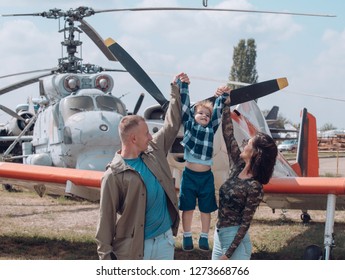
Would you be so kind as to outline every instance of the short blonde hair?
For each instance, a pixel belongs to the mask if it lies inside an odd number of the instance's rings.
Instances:
[[[200,101],[196,103],[195,102],[194,108],[194,112],[196,113],[198,108],[205,108],[209,110],[210,114],[211,115],[212,115],[213,107],[213,103],[211,101],[207,100],[203,100],[201,101]]]
[[[120,122],[119,125],[118,130],[121,140],[122,141],[126,141],[127,138],[132,130],[138,126],[141,121],[145,122],[145,120],[142,116],[136,115],[128,115],[124,117],[123,117]]]

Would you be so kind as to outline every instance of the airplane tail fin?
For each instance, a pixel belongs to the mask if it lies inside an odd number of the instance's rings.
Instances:
[[[317,137],[316,118],[311,114],[306,111],[308,110],[304,108],[301,113],[301,122],[298,140],[297,159],[297,163],[293,165],[293,169],[301,176],[306,177],[319,177],[319,161],[318,152]]]
[[[277,106],[273,106],[271,110],[269,112],[265,118],[267,119],[265,120],[277,120],[278,116],[279,107]]]

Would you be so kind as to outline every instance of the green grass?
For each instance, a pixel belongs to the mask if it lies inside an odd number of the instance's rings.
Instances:
[[[26,235],[25,233],[14,232],[0,236],[0,259],[5,259],[14,260],[18,259],[31,260],[97,260],[96,245],[92,234],[76,237],[72,237],[67,233],[61,233],[61,236],[57,237],[48,236],[49,234]],[[258,231],[254,234],[252,233],[253,250],[252,259],[259,260],[297,260],[302,259],[304,248],[312,244],[316,244],[322,247],[324,227],[324,223],[312,223],[306,226],[295,222],[284,222],[255,220],[252,226],[251,232]],[[197,249],[191,252],[182,252],[180,238],[177,238],[175,255],[175,259],[184,260],[202,260],[211,258],[211,252],[204,252]],[[342,224],[336,224],[335,228],[339,233],[336,237],[336,242],[337,246],[333,249],[332,259],[345,260],[345,236],[344,232],[345,226],[342,222]]]
[[[64,198],[57,199],[46,196],[41,198],[30,192],[8,192],[0,189],[0,260],[97,260],[96,244],[94,239],[98,215],[98,204],[82,201],[77,201]],[[323,238],[325,223],[325,211],[308,211],[312,219],[309,224],[303,225],[300,219],[301,212],[297,210],[286,210],[281,213],[278,209],[275,214],[267,207],[260,206],[250,228],[250,233],[253,246],[252,260],[297,260],[302,259],[304,250],[308,245],[315,244],[323,247]],[[336,211],[334,230],[335,234],[335,247],[332,253],[332,259],[345,260],[345,211]],[[211,259],[211,252],[206,252],[196,249],[190,253],[181,250],[181,229],[176,239],[175,259],[182,260],[203,260]],[[197,241],[200,230],[200,219],[196,210],[192,229],[195,247],[197,247]],[[213,234],[216,217],[215,213],[212,217],[210,237],[210,244],[212,248]]]
[[[97,259],[96,245],[93,239],[89,237],[77,240],[69,239],[62,236],[58,238],[54,238],[43,235],[38,235],[34,236],[16,233],[18,234],[2,235],[0,237],[0,259],[5,259],[14,260],[18,259],[31,260],[80,260]]]

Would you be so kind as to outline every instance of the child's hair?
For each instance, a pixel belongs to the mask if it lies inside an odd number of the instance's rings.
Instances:
[[[211,115],[212,115],[213,107],[213,103],[211,101],[207,100],[201,100],[203,101],[196,102],[194,106],[194,112],[197,112],[197,109],[201,107],[208,109]]]

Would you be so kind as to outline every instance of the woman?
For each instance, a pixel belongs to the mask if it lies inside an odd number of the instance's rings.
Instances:
[[[223,135],[232,168],[228,179],[222,185],[219,190],[219,205],[218,216],[214,238],[214,243],[212,255],[213,260],[223,259],[244,260],[249,260],[251,256],[252,247],[248,231],[251,222],[256,210],[263,198],[263,184],[267,184],[273,173],[276,157],[278,152],[277,147],[273,139],[265,133],[258,133],[248,141],[244,141],[242,150],[241,151],[234,136],[233,126],[230,111],[230,96],[223,111],[222,118],[222,125]],[[230,88],[226,86],[218,88],[216,94],[217,96],[230,92]]]

